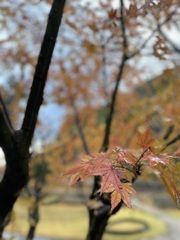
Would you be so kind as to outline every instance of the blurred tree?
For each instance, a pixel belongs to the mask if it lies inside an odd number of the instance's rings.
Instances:
[[[34,238],[37,225],[40,219],[39,210],[39,206],[40,202],[44,197],[43,190],[45,187],[47,183],[47,177],[51,172],[48,165],[47,161],[45,159],[45,154],[43,153],[44,154],[39,154],[35,157],[33,157],[33,160],[30,173],[30,180],[28,185],[26,188],[26,192],[28,193],[28,197],[31,197],[33,200],[28,212],[29,228],[29,230],[27,236],[27,240],[31,240]]]
[[[22,189],[27,184],[29,173],[29,161],[30,155],[29,150],[34,132],[38,114],[40,106],[42,105],[43,93],[48,71],[57,35],[63,12],[65,1],[60,2],[55,0],[53,2],[46,29],[35,71],[34,77],[27,104],[25,111],[24,118],[20,130],[14,130],[4,102],[2,97],[0,97],[0,145],[4,153],[6,162],[6,169],[2,180],[0,184],[0,237],[2,237],[3,230],[9,221],[11,211],[16,200],[19,196]],[[8,20],[8,3],[3,2],[2,5],[7,15]],[[5,20],[5,24],[13,25],[13,22],[9,22]],[[9,35],[11,35],[11,31],[9,29]]]

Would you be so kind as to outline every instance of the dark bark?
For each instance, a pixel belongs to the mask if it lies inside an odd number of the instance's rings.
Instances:
[[[52,6],[49,16],[48,22],[46,30],[42,44],[38,60],[36,67],[32,86],[28,101],[24,118],[22,126],[22,130],[24,131],[24,139],[27,143],[28,145],[31,142],[38,115],[39,109],[43,101],[43,93],[50,64],[55,44],[57,36],[63,13],[63,11],[66,0],[54,0]]]
[[[26,240],[32,240],[34,238],[36,229],[39,221],[40,220],[39,207],[39,201],[41,200],[41,196],[42,186],[40,187],[39,188],[37,183],[35,187],[35,200],[31,207],[30,208],[28,213],[29,215],[29,229]]]
[[[37,226],[31,226],[28,233],[27,240],[32,240],[34,238],[35,232]]]
[[[2,235],[3,231],[9,220],[9,217],[14,204],[19,196],[21,191],[23,187],[27,184],[29,176],[29,168],[28,163],[30,156],[29,149],[34,132],[38,115],[39,110],[42,103],[45,84],[49,67],[61,20],[65,3],[65,0],[54,0],[52,6],[51,11],[49,15],[48,22],[37,64],[35,71],[34,77],[26,109],[23,123],[21,129],[17,131],[13,129],[4,103],[0,96],[0,146],[4,152],[6,163],[6,167],[4,176],[0,184],[0,238]]]
[[[107,205],[103,205],[102,208],[98,209],[96,213],[96,210],[92,209],[89,210],[89,220],[90,218],[89,227],[89,231],[86,240],[98,240],[102,239],[102,237],[105,231],[106,226],[107,226],[110,215],[109,214],[110,207]]]

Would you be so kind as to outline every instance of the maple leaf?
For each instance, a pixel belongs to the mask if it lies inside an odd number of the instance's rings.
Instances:
[[[120,147],[116,147],[115,152],[116,150],[117,156],[117,162],[121,162],[120,163],[124,161],[125,162],[131,165],[135,165],[137,161],[136,157],[129,151],[126,149],[124,149]]]
[[[170,176],[169,174],[165,173],[164,174],[164,170],[161,175],[161,178],[163,182],[165,187],[166,187],[167,191],[170,195],[173,200],[177,206],[180,206],[180,194],[173,180]]]
[[[102,177],[99,190],[97,192],[101,194],[104,193],[109,193],[111,197],[111,211],[119,204],[122,199],[128,207],[131,207],[131,203],[130,196],[128,195],[136,193],[134,192],[136,191],[132,188],[130,183],[127,183],[121,182],[127,179],[127,176],[124,168],[118,167],[116,165],[114,161],[114,151],[109,151],[105,153],[94,153],[86,159],[82,160],[78,163],[76,167],[67,172],[64,176],[69,176],[70,180],[69,184],[71,185],[78,181],[79,179],[83,181],[84,181],[87,176],[102,176]],[[125,151],[123,154],[126,156],[130,153]]]
[[[96,176],[97,175],[102,175],[101,188],[97,191],[101,193],[108,191],[110,187],[113,187],[115,189],[119,189],[120,186],[122,186],[121,179],[126,179],[127,177],[125,173],[124,169],[119,168],[117,169],[113,168],[113,164],[112,166],[111,162],[104,162],[106,163],[101,163],[103,164],[98,167],[100,168],[95,169],[92,174]]]
[[[144,155],[144,156],[141,160],[141,161],[145,161],[149,160],[149,166],[152,168],[158,165],[159,164],[161,164],[165,166],[171,167],[171,164],[169,160],[172,159],[172,156],[171,156],[167,154],[155,154],[152,152],[148,152],[148,153]]]
[[[130,194],[136,194],[136,192],[134,188],[132,187],[131,183],[127,182],[128,183],[124,183],[122,187],[123,187],[123,193],[122,198],[125,204],[130,208],[132,207],[131,203]]]
[[[80,179],[83,181],[84,181],[87,176],[90,176],[92,171],[93,171],[94,165],[93,160],[92,162],[89,158],[89,160],[82,160],[76,165],[77,166],[73,168],[64,174],[64,176],[66,176],[70,177],[69,185],[72,185]]]
[[[122,199],[124,202],[127,206],[127,207],[131,208],[132,207],[131,203],[130,194],[135,194],[136,192],[131,185],[131,183],[127,183],[129,182],[125,183],[122,183],[118,189],[114,189],[114,191],[112,191],[112,187],[106,190],[108,191],[105,192],[110,192],[110,191],[112,192],[110,196],[111,198],[111,212],[112,212],[114,208],[118,206],[118,205],[121,201]]]
[[[128,17],[135,18],[138,16],[138,9],[136,5],[130,4],[129,8],[130,9],[126,10],[127,14]]]
[[[108,12],[109,19],[115,19],[117,14],[117,9],[112,9],[109,11]]]
[[[138,131],[137,136],[137,145],[145,150],[148,148],[151,148],[152,150],[152,144],[154,143],[155,139],[150,137],[151,131],[151,127],[148,127],[146,131],[143,133],[142,133]]]
[[[121,202],[122,198],[122,194],[121,194],[116,190],[114,190],[111,195],[111,213],[115,207]]]
[[[103,174],[101,182],[101,186],[99,190],[97,191],[101,194],[105,192],[107,193],[111,193],[111,211],[120,203],[121,199],[123,200],[125,204],[129,207],[131,207],[131,202],[129,194],[134,194],[135,192],[136,191],[132,188],[130,183],[123,183],[122,184],[121,179],[127,179],[124,169],[118,168],[120,169],[115,169],[113,168],[111,163],[110,162],[103,165],[105,166],[100,169],[102,170],[99,170],[96,171],[92,174],[98,174],[99,176],[100,171]]]
[[[109,159],[111,152],[112,151],[108,151],[105,153],[94,153],[90,155],[92,156],[87,156],[76,164],[76,166],[64,174],[64,176],[70,177],[69,185],[72,185],[79,180],[80,180],[84,181],[86,177],[91,176],[100,176],[106,174],[112,168],[112,164],[109,160]]]

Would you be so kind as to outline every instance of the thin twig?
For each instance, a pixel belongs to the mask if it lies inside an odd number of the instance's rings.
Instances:
[[[114,89],[112,93],[111,101],[109,105],[109,112],[107,116],[106,121],[105,133],[103,143],[101,148],[100,151],[107,151],[107,150],[109,146],[109,140],[110,136],[111,128],[114,112],[117,95],[118,91],[119,85],[122,79],[122,76],[126,61],[129,59],[127,55],[127,48],[128,46],[126,36],[126,30],[124,20],[124,7],[123,0],[121,0],[121,4],[120,13],[121,14],[120,18],[121,28],[123,40],[123,47],[122,45],[123,50],[123,54],[121,62],[119,67],[119,71],[116,79],[116,83]]]
[[[178,134],[178,135],[164,145],[165,146],[161,149],[161,153],[163,151],[169,146],[173,144],[179,140],[180,140],[180,134]]]
[[[86,140],[84,132],[82,126],[79,114],[74,102],[70,96],[69,99],[70,97],[70,101],[74,114],[74,118],[76,126],[78,130],[79,136],[82,142],[84,150],[86,154],[90,154],[89,148]]]

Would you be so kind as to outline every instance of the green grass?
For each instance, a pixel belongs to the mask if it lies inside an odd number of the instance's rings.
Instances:
[[[81,205],[72,205],[61,203],[50,205],[42,205],[40,209],[40,215],[41,219],[38,225],[36,235],[51,237],[64,238],[64,239],[69,238],[81,240],[85,239],[86,234],[88,226],[88,214],[85,206]],[[124,208],[115,215],[111,217],[109,227],[106,229],[118,231],[127,230],[135,230],[142,226],[137,225],[128,222],[120,223],[119,220],[127,218],[131,218],[145,221],[148,224],[149,228],[145,233],[139,234],[121,236],[117,236],[106,233],[103,240],[121,240],[119,239],[128,240],[139,240],[144,238],[153,236],[158,235],[165,232],[165,225],[161,222],[155,218],[139,210],[133,209]],[[27,211],[28,203],[20,198],[15,206],[14,211],[13,218],[11,224],[6,228],[10,232],[18,232],[24,234],[26,234],[28,230]]]

